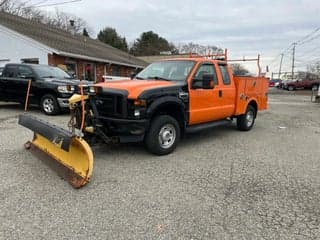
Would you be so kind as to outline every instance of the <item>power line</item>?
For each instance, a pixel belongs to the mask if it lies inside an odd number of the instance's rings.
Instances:
[[[308,40],[306,39],[310,37],[320,30],[320,27],[317,28],[310,33],[305,36],[299,40],[298,39],[297,44],[300,44],[298,45],[303,44],[305,43],[303,42]]]
[[[320,34],[317,35],[310,39],[308,39],[299,44],[300,45],[302,45],[310,42],[320,37]]]
[[[70,3],[79,2],[83,0],[69,0],[71,1],[67,1],[55,3],[50,4],[38,5],[34,7],[46,7],[51,6],[62,5]]]
[[[54,3],[42,4],[37,5],[39,4],[37,4],[26,7],[24,8],[32,8],[47,7],[51,6],[64,5],[70,3],[79,2],[83,0],[70,0],[68,1],[58,2]],[[46,2],[45,0],[44,2]]]
[[[305,36],[297,41],[297,42],[290,44],[287,48],[280,52],[270,63],[270,65],[273,65],[283,53],[285,57],[289,51],[292,49],[295,53],[295,49],[296,45],[302,45],[312,41],[317,38],[320,37],[320,34],[313,36],[314,35],[319,31],[320,31],[320,27],[318,27],[310,33]],[[294,58],[293,61],[292,67],[294,68]]]
[[[312,55],[316,54],[320,54],[318,53],[320,49],[320,47],[318,46],[316,47],[311,49],[307,49],[301,53],[304,57],[309,55],[310,54],[314,54]]]
[[[49,1],[47,0],[44,0],[40,1],[36,3],[35,2],[33,6],[36,7],[38,5],[44,4],[45,3]]]

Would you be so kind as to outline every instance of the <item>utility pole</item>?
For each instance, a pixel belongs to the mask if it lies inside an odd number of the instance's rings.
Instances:
[[[295,50],[297,43],[293,43],[293,48],[292,63],[292,81],[293,79],[294,69],[295,55]]]
[[[281,57],[280,64],[279,68],[278,79],[280,79],[281,70],[282,66],[282,64],[284,53],[281,53]]]

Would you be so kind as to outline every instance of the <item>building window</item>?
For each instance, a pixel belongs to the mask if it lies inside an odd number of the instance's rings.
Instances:
[[[118,66],[112,66],[112,76],[120,76],[120,67]]]
[[[25,59],[21,59],[21,63],[35,64],[39,64],[39,58],[23,58]]]
[[[77,77],[77,66],[76,62],[66,62],[65,64],[67,71],[68,74],[74,77]]]

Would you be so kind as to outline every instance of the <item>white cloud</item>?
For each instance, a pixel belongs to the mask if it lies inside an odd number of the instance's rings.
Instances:
[[[261,52],[264,65],[269,64],[272,59],[290,44],[307,34],[320,25],[320,1],[314,0],[258,0],[254,1],[242,0],[215,1],[211,0],[170,0],[157,1],[147,0],[136,0],[126,1],[122,0],[112,1],[84,0],[83,1],[64,5],[61,10],[72,13],[86,20],[96,33],[105,26],[114,27],[121,35],[126,37],[128,41],[134,41],[142,32],[152,30],[170,41],[177,43],[190,41],[203,44],[216,45],[223,48],[229,48],[231,55],[237,57]],[[51,10],[54,8],[46,8]]]

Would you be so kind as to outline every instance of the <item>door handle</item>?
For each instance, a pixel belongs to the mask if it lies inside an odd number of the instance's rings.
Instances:
[[[219,97],[222,97],[222,90],[217,91],[219,92]]]

